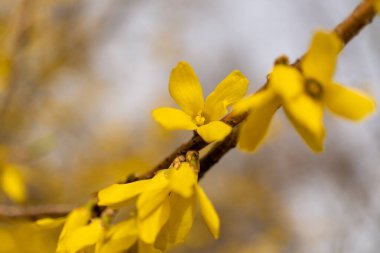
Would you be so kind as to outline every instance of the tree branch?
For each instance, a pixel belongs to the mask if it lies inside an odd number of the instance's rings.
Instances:
[[[44,205],[28,206],[24,207],[20,206],[12,206],[0,205],[0,219],[29,219],[36,220],[41,218],[48,217],[54,218],[66,216],[74,207],[73,205]]]

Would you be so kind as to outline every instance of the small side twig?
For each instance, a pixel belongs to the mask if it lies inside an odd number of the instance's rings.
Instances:
[[[14,206],[0,205],[0,219],[27,219],[36,220],[42,218],[48,217],[53,218],[63,217],[67,215],[74,207],[73,205],[46,205],[24,206],[26,207],[18,206]]]

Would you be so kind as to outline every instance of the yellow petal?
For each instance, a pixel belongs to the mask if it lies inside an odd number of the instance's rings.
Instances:
[[[203,190],[199,185],[196,185],[197,198],[198,198],[200,204],[200,208],[202,216],[210,232],[216,240],[219,237],[220,221],[217,213],[211,202],[206,195]]]
[[[307,53],[301,62],[301,67],[304,73],[307,78],[313,78],[317,80],[322,84],[328,84],[332,79],[335,69],[336,62],[337,56],[343,45],[341,41],[338,36],[334,33],[320,31],[315,34],[313,38],[309,49]]]
[[[77,229],[87,224],[91,217],[91,210],[87,207],[79,207],[81,208],[77,208],[70,212],[71,213],[67,216],[66,221],[59,237],[59,239],[56,252],[65,252],[67,238]]]
[[[264,139],[267,133],[272,118],[274,114],[280,106],[280,100],[273,98],[272,100],[267,102],[251,110],[245,122],[243,122],[240,130],[238,142],[238,147],[245,151],[256,151]]]
[[[303,78],[299,71],[296,68],[282,65],[276,65],[270,75],[269,82],[269,89],[271,89],[278,95],[285,100],[290,100],[304,92]]]
[[[39,228],[50,229],[58,227],[64,225],[66,218],[64,217],[60,218],[46,218],[38,219],[35,223],[35,225]]]
[[[316,101],[306,95],[303,95],[289,103],[284,105],[284,110],[286,114],[297,131],[313,151],[318,152],[323,151],[323,142],[325,135],[323,124],[323,109],[322,104],[318,101]]]
[[[232,127],[220,121],[213,121],[209,123],[201,126],[197,129],[197,133],[201,136],[203,140],[209,143],[216,141],[221,141],[231,132],[232,128]]]
[[[277,95],[274,93],[272,89],[270,89],[266,88],[261,90],[254,94],[237,102],[233,107],[233,113],[236,114],[241,114],[253,109],[255,109],[263,106],[273,101]]]
[[[155,244],[156,247],[162,250],[167,250],[168,245],[173,244],[171,245],[179,244],[184,242],[193,225],[195,214],[196,201],[195,195],[189,198],[184,198],[177,194],[172,194],[170,197],[170,206],[172,211],[169,219],[163,228],[159,235]]]
[[[342,116],[348,119],[355,120],[360,120],[367,116],[371,113],[375,111],[376,105],[373,99],[366,95],[360,92],[350,89],[338,84],[332,84],[327,87],[324,99],[327,106],[330,110],[338,115]]]
[[[162,251],[157,249],[151,244],[144,243],[144,242],[140,240],[138,243],[138,252],[141,253],[163,253]]]
[[[193,170],[190,167],[189,163],[185,162],[183,162],[177,170],[173,168],[173,172],[172,175],[170,179],[170,183],[169,188],[170,186],[171,191],[175,192],[181,195],[182,197],[187,198],[193,195],[194,186],[197,182],[197,176]]]
[[[204,111],[207,121],[213,121],[221,119],[227,112],[227,107],[243,98],[246,93],[248,87],[249,81],[240,71],[236,70],[227,76],[215,89],[206,99],[205,103],[205,107]]]
[[[99,253],[120,253],[125,251],[129,249],[136,242],[138,238],[138,234],[137,225],[136,219],[129,219],[119,223],[112,227],[107,234],[107,241],[99,248]]]
[[[197,126],[192,120],[190,116],[182,111],[174,108],[158,108],[153,111],[152,114],[155,120],[164,127],[169,130],[176,130],[180,129],[187,130],[193,130],[197,128]]]
[[[107,235],[107,237],[111,237],[114,239],[119,239],[132,236],[138,234],[138,231],[137,222],[135,218],[131,218],[124,221],[120,222],[113,226],[111,228],[108,232]]]
[[[68,237],[66,245],[68,253],[75,253],[84,248],[88,246],[93,245],[102,238],[104,230],[100,219],[94,219],[90,224],[79,228],[76,230]]]
[[[143,241],[148,244],[153,244],[158,234],[168,219],[170,214],[170,205],[169,198],[166,198],[152,213],[141,220],[139,220],[139,224],[140,238]]]
[[[157,209],[159,205],[161,205],[163,201],[168,198],[170,191],[169,184],[169,180],[161,173],[156,175],[152,180],[151,178],[149,185],[145,189],[138,199],[137,204],[138,215],[139,219],[143,219]]]
[[[134,198],[138,195],[142,193],[142,191],[149,185],[149,180],[142,180],[134,182],[125,184],[115,184],[103,189],[98,192],[98,204],[101,206],[109,206],[113,208],[118,208],[123,206],[130,200]]]
[[[194,71],[190,65],[186,62],[180,62],[172,71],[170,78],[169,87],[169,91],[171,96],[182,109],[185,112],[193,118],[203,109],[204,104],[203,93],[202,88],[198,79]]]
[[[2,189],[9,198],[13,201],[19,203],[24,202],[26,198],[26,194],[25,183],[18,169],[18,165],[9,164],[5,164],[3,168],[2,167],[2,172],[0,169],[0,185]]]

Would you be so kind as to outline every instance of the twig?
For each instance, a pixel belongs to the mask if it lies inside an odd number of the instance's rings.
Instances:
[[[47,205],[25,206],[26,207],[18,206],[12,206],[0,205],[0,219],[29,219],[36,220],[41,218],[48,217],[54,218],[66,216],[75,206],[69,205]]]

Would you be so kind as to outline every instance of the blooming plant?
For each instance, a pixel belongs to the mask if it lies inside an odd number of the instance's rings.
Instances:
[[[202,88],[198,79],[192,67],[187,62],[180,62],[172,71],[169,83],[169,91],[171,96],[182,109],[182,111],[174,108],[165,107],[156,109],[152,112],[154,119],[167,129],[172,130],[180,129],[187,130],[196,130],[199,135],[207,142],[221,141],[230,133],[232,128],[220,120],[227,112],[227,107],[239,101],[246,93],[248,86],[248,81],[240,71],[234,71],[226,77],[204,101]]]
[[[99,190],[86,204],[66,212],[43,212],[24,215],[20,217],[38,219],[34,224],[40,229],[45,230],[60,228],[56,249],[56,253],[118,253],[125,252],[154,253],[165,252],[185,242],[193,225],[198,206],[203,220],[213,238],[218,239],[221,233],[219,215],[199,183],[204,174],[226,154],[229,150],[237,145],[244,151],[256,151],[263,141],[269,128],[272,118],[278,109],[282,108],[292,125],[309,147],[316,152],[322,152],[326,134],[323,122],[324,109],[327,109],[335,115],[354,121],[361,121],[376,110],[375,100],[368,95],[337,83],[333,79],[339,54],[347,43],[380,11],[380,0],[364,0],[362,4],[354,10],[353,14],[331,32],[321,31],[316,32],[305,55],[290,65],[286,57],[279,58],[268,75],[266,84],[255,93],[245,98],[249,81],[239,70],[233,71],[218,84],[213,92],[204,99],[202,87],[192,67],[186,62],[179,62],[171,72],[169,83],[169,93],[181,109],[166,107],[154,109],[151,116],[163,127],[170,130],[188,130],[195,131],[194,136],[186,143],[182,145],[155,167],[143,173],[129,175],[127,179]],[[24,182],[17,165],[9,163],[0,155],[0,188],[11,201],[19,203],[25,201],[27,196]],[[212,147],[200,157],[200,151],[207,146]],[[264,248],[266,252],[273,252],[271,247]]]
[[[282,106],[287,116],[295,128],[312,150],[317,152],[322,151],[325,132],[323,125],[323,107],[326,106],[331,112],[344,118],[357,121],[367,116],[375,110],[375,104],[372,98],[360,92],[345,87],[333,81],[332,77],[334,73],[337,57],[342,47],[342,43],[336,34],[320,31],[315,34],[308,51],[299,63],[299,67],[280,64],[276,64],[269,77],[268,84],[266,88],[236,105],[236,112],[252,111],[246,122],[242,127],[238,145],[245,150],[255,150],[263,139],[268,128],[273,115],[278,108]]]

